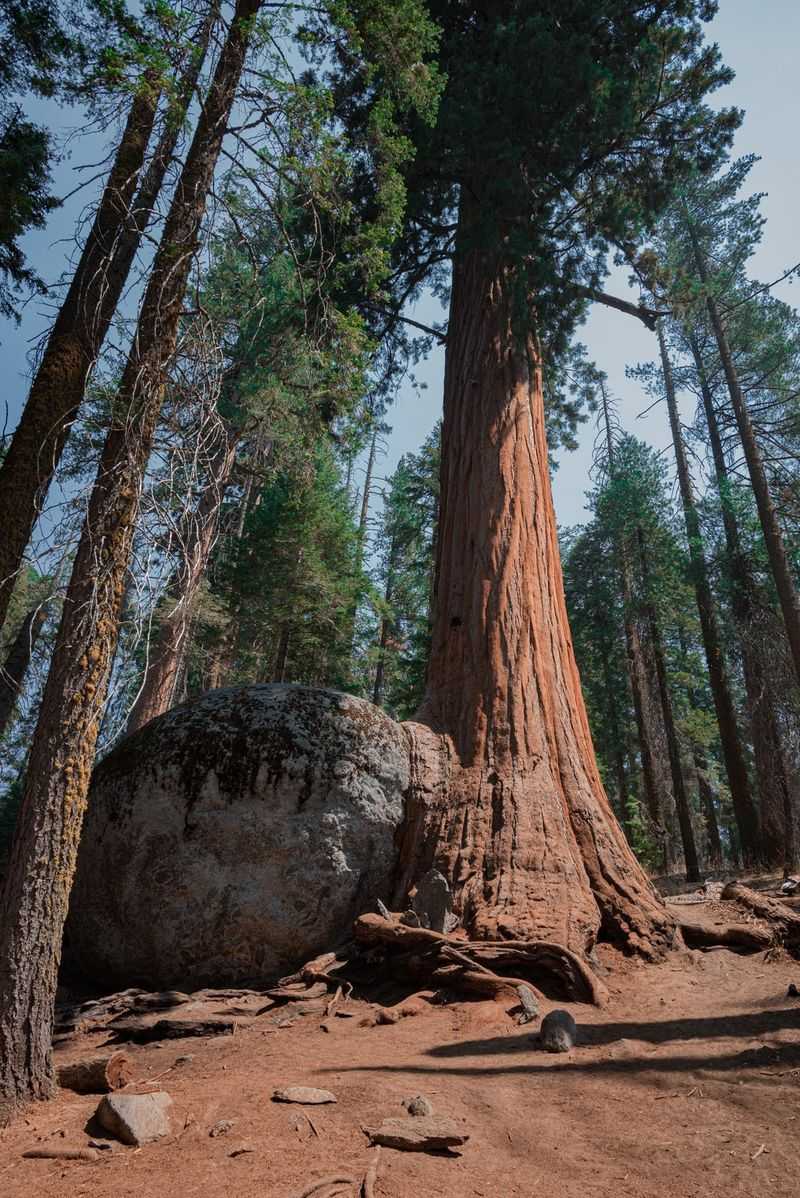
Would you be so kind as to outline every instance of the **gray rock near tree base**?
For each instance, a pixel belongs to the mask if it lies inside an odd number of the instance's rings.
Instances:
[[[164,1091],[143,1094],[130,1094],[114,1093],[103,1098],[96,1111],[96,1119],[105,1130],[125,1144],[139,1146],[160,1139],[170,1132],[169,1108],[173,1099]]]
[[[573,1048],[577,1037],[577,1029],[575,1021],[570,1013],[561,1009],[557,1009],[548,1013],[542,1022],[539,1035],[539,1041],[542,1048],[549,1052],[556,1053],[568,1052]]]
[[[68,947],[75,964],[99,983],[192,988],[279,977],[347,937],[354,918],[386,893],[396,862],[395,833],[404,815],[404,795],[409,783],[409,749],[405,731],[371,703],[331,691],[278,684],[219,690],[165,714],[119,744],[94,771],[68,926]]]
[[[444,933],[450,932],[457,922],[453,913],[453,902],[450,887],[444,876],[437,869],[430,869],[419,881],[411,901],[412,910],[417,915],[421,926],[437,932]]]

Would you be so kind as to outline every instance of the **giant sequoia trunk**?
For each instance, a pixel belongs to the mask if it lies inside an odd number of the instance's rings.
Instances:
[[[60,946],[74,871],[96,741],[114,653],[140,495],[162,401],[166,365],[175,348],[184,292],[196,251],[203,212],[239,82],[247,43],[261,0],[239,0],[172,204],[144,297],[137,330],[123,375],[113,424],[107,436],[79,544],[42,702],[0,912],[0,1096],[12,1101],[47,1096],[52,1091],[51,1033]]]
[[[611,810],[599,779],[568,626],[548,468],[541,374],[534,340],[518,336],[512,326],[513,277],[495,259],[476,249],[463,252],[455,261],[446,359],[440,513],[432,645],[426,696],[416,724],[409,724],[415,780],[402,847],[397,898],[402,899],[417,878],[434,863],[450,881],[461,921],[475,937],[546,939],[583,953],[601,932],[644,954],[655,955],[669,942],[672,924],[636,861]]]

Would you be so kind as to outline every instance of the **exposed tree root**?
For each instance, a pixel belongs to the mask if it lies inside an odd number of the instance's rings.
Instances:
[[[357,943],[401,950],[392,963],[416,977],[424,976],[439,985],[455,989],[464,988],[493,997],[505,995],[518,999],[517,986],[528,985],[539,995],[534,979],[555,981],[566,998],[602,1006],[608,997],[606,988],[590,967],[575,954],[559,945],[533,941],[470,941],[422,928],[406,926],[397,920],[367,913],[356,920],[355,935]]]

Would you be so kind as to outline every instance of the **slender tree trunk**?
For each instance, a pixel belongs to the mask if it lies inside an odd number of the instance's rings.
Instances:
[[[287,621],[280,625],[279,635],[272,672],[272,682],[282,683],[285,679],[286,670],[291,629]]]
[[[701,880],[690,807],[682,766],[679,740],[674,715],[662,635],[657,613],[653,604],[647,553],[642,530],[638,528],[637,533],[644,586],[647,596],[646,611],[655,665],[676,809],[685,859],[687,881],[692,882]]]
[[[612,680],[609,656],[610,650],[608,645],[600,645],[600,651],[609,723],[613,742],[613,756],[620,813],[619,817],[626,834],[629,844],[633,844],[633,839],[629,807],[629,792],[621,727],[615,690]]]
[[[792,576],[783,536],[772,499],[760,449],[755,435],[745,397],[742,391],[724,325],[714,296],[708,287],[709,279],[705,258],[694,230],[690,223],[689,230],[693,245],[697,270],[701,280],[707,289],[706,303],[742,444],[773,576],[784,620],[795,672],[800,683],[800,598]]]
[[[778,683],[765,666],[760,645],[763,639],[755,579],[751,565],[743,548],[737,518],[730,498],[730,481],[713,397],[699,346],[695,338],[689,335],[689,343],[697,372],[712,454],[726,542],[727,569],[731,585],[731,605],[739,637],[759,796],[759,859],[772,869],[784,864],[790,829],[785,825],[785,811],[791,808],[791,796],[788,784],[786,763],[773,696]]]
[[[685,522],[692,578],[700,621],[703,645],[720,736],[720,741],[739,833],[743,858],[746,864],[755,864],[759,855],[758,813],[752,795],[719,629],[716,609],[709,580],[699,520],[678,411],[673,375],[662,325],[660,321],[657,331],[668,411]]]
[[[548,469],[541,374],[536,345],[517,336],[512,326],[514,278],[496,260],[476,249],[461,249],[455,260],[446,356],[440,514],[433,628],[426,696],[416,724],[407,725],[412,741],[412,785],[397,882],[398,902],[414,882],[434,864],[450,882],[460,920],[474,935],[492,938],[540,938],[582,951],[592,946],[602,925],[605,934],[645,954],[656,955],[672,936],[670,920],[634,857],[611,810],[599,778],[568,627]]]
[[[5,661],[0,669],[0,741],[4,735],[12,716],[26,676],[34,648],[46,620],[47,611],[44,605],[38,605],[27,613],[9,649]]]
[[[238,86],[249,36],[261,0],[239,0],[169,213],[143,301],[138,328],[122,378],[116,416],[103,451],[72,574],[30,756],[24,793],[0,913],[0,1095],[12,1102],[47,1096],[52,1090],[51,1032],[60,947],[82,824],[96,740],[112,662],[141,489],[162,402],[165,368],[175,348],[185,287],[196,251],[205,204]]]
[[[382,703],[388,640],[392,622],[388,613],[382,617],[380,630],[379,649],[373,691],[373,703],[377,706]],[[395,556],[397,551],[396,540],[393,536],[389,549],[386,581],[384,599],[387,609],[391,604],[394,592]]]
[[[667,833],[666,814],[669,804],[669,795],[665,794],[656,765],[653,733],[648,716],[650,705],[647,698],[648,674],[638,624],[634,612],[630,564],[626,545],[620,542],[616,548],[623,612],[627,670],[632,695],[639,747],[645,803],[651,824],[661,843],[663,855],[663,871],[668,874],[670,866],[669,837]],[[609,471],[613,478],[616,457],[613,441],[606,386],[600,384]]]
[[[192,516],[183,543],[182,560],[166,592],[174,604],[161,622],[139,693],[129,716],[127,732],[132,733],[171,707],[185,658],[193,607],[201,583],[205,575],[218,530],[220,513],[235,462],[237,438],[226,430],[212,461],[206,485],[196,511]]]
[[[699,748],[695,747],[694,754],[694,762],[701,807],[703,814],[706,832],[706,855],[708,869],[719,870],[723,864],[722,845],[716,813],[714,792],[708,777],[708,767],[705,755]]]
[[[166,113],[166,128],[136,194],[136,187],[155,120],[160,91],[151,73],[146,76],[134,100],[96,216],[68,291],[55,322],[31,385],[28,399],[0,471],[0,523],[4,531],[0,544],[0,627],[4,621],[13,584],[71,428],[82,402],[88,378],[102,347],[173,156],[201,68],[217,12],[215,3],[199,31],[190,64]]]
[[[360,555],[363,555],[363,547],[366,534],[375,458],[376,454],[378,431],[376,427],[371,440],[365,476],[365,478],[358,529],[360,550]]]
[[[0,546],[0,627],[4,621],[10,595],[29,540],[71,426],[83,397],[86,380],[102,343],[124,282],[113,271],[115,253],[130,213],[158,105],[159,89],[153,73],[147,73],[133,98],[129,114],[102,197],[68,291],[55,322],[31,386],[29,397],[0,470],[0,524],[4,528]],[[115,292],[114,304],[105,318],[109,294]]]

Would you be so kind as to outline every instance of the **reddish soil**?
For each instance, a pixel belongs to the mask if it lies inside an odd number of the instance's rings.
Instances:
[[[55,1198],[60,1196],[187,1198],[194,1194],[239,1198],[291,1198],[316,1178],[339,1171],[361,1180],[373,1153],[361,1128],[404,1113],[400,1102],[419,1092],[429,1097],[436,1111],[460,1121],[471,1137],[459,1158],[383,1150],[375,1198],[427,1198],[431,1196],[618,1196],[686,1198],[796,1196],[800,1169],[800,1000],[785,997],[790,981],[800,985],[800,964],[779,954],[744,957],[724,950],[676,954],[660,966],[635,965],[604,954],[612,1000],[603,1011],[572,1004],[582,1042],[566,1056],[539,1052],[528,1028],[519,1028],[501,1004],[484,1002],[422,1007],[422,1013],[388,1026],[360,1027],[366,1004],[350,1003],[355,1017],[327,1019],[309,1016],[282,1030],[259,1020],[234,1036],[179,1041],[132,1049],[141,1079],[156,1078],[174,1099],[172,1137],[139,1149],[119,1147],[96,1163],[25,1160],[21,1152],[48,1143],[81,1148],[89,1141],[85,1127],[98,1099],[64,1092],[0,1133],[0,1193],[6,1198]],[[338,1105],[306,1108],[271,1102],[272,1089],[294,1083],[326,1087],[338,1095]],[[96,1049],[108,1037],[94,1032],[62,1052],[61,1060]],[[221,1118],[234,1121],[229,1134],[211,1139],[209,1129]],[[189,1053],[193,1060],[176,1066],[176,1057]],[[254,1151],[230,1156],[245,1144]]]

